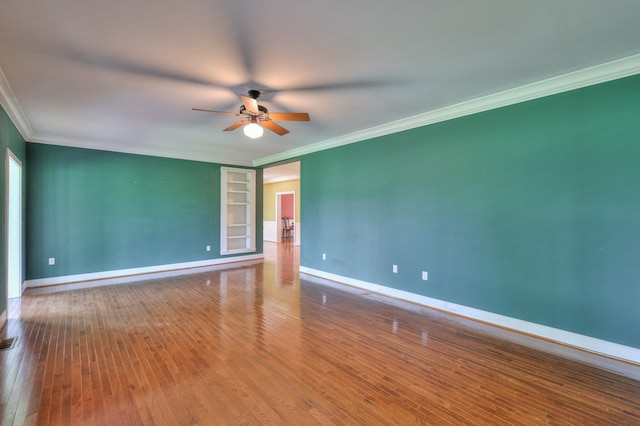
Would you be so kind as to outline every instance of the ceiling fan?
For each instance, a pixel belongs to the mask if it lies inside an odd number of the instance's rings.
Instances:
[[[281,136],[290,132],[272,120],[295,121],[310,121],[310,117],[308,113],[296,113],[274,112],[270,113],[264,106],[258,105],[257,100],[261,93],[259,90],[248,90],[248,96],[240,94],[243,103],[238,113],[209,110],[206,109],[192,108],[192,110],[243,117],[241,120],[224,129],[224,131],[232,131],[246,124],[244,128],[244,132],[248,137],[255,138],[262,136],[264,127]]]

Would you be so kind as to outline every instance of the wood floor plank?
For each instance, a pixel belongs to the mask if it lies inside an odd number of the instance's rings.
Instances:
[[[245,266],[241,264],[190,274],[101,287],[97,286],[60,291],[29,291],[23,298],[10,300],[9,321],[2,335],[18,336],[16,347],[0,353],[0,424],[73,425],[320,424],[324,425],[389,424],[457,425],[461,424],[520,425],[640,425],[640,382],[502,339],[488,329],[456,317],[357,290],[300,279],[297,272],[299,255],[297,247],[265,243],[266,262]]]

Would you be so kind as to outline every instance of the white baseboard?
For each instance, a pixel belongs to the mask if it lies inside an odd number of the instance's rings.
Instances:
[[[153,273],[218,265],[235,262],[261,259],[265,258],[263,254],[253,254],[241,256],[228,257],[198,261],[153,266],[127,269],[106,271],[91,273],[27,280],[24,283],[25,288],[29,288],[65,284],[77,282],[108,279],[120,277]]]
[[[263,221],[263,237],[264,241],[274,242],[278,242],[278,223],[274,221]],[[300,222],[295,222],[294,229],[294,243],[296,246],[300,246]]]
[[[640,349],[598,339],[555,328],[534,323],[436,299],[377,284],[367,282],[303,266],[299,266],[301,273],[348,285],[380,294],[443,311],[467,318],[539,338],[547,340],[551,346],[554,342],[601,356],[612,358],[616,360],[635,364],[630,368],[637,369],[640,365]],[[594,362],[586,359],[583,354],[571,355],[563,354],[577,360],[594,364]],[[608,365],[595,365],[610,370],[616,369]],[[623,371],[614,371],[620,374],[629,375]],[[559,352],[556,350],[546,350],[552,352]]]

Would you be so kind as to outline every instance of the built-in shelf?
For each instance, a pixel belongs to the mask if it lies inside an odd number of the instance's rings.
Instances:
[[[221,245],[220,251],[222,255],[251,252],[255,252],[255,208],[255,170],[221,167]]]

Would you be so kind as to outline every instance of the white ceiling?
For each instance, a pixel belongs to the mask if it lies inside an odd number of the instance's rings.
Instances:
[[[290,163],[281,164],[265,168],[263,172],[263,183],[267,184],[292,180],[299,179],[300,177],[300,161],[288,162]]]
[[[263,164],[271,158],[284,158],[305,148],[388,123],[608,62],[640,54],[640,2],[636,0],[549,0],[527,1],[491,0],[416,0],[401,2],[382,0],[268,1],[226,0],[84,0],[3,0],[0,5],[0,100],[28,141],[236,164]],[[267,131],[259,141],[246,138],[241,131],[221,132],[237,118],[192,111],[192,107],[236,112],[241,103],[238,96],[250,89],[269,90],[259,101],[271,111],[310,112],[312,122],[279,122],[292,132],[281,137]]]

